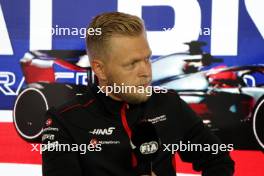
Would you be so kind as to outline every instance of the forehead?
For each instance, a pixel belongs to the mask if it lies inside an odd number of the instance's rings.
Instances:
[[[125,61],[131,59],[138,59],[148,57],[150,54],[151,56],[151,50],[150,48],[145,34],[142,34],[138,36],[113,36],[109,41],[109,49],[110,47],[109,54],[116,60],[121,61]]]

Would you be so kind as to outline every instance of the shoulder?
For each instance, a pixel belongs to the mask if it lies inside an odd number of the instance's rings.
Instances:
[[[181,110],[182,112],[182,108],[181,108],[183,101],[175,90],[162,88],[163,87],[157,87],[161,89],[161,91],[153,91],[153,93],[147,104],[149,108],[159,109],[162,111],[169,112],[180,113]]]
[[[58,118],[63,119],[71,118],[75,116],[83,113],[88,108],[94,104],[95,98],[87,96],[88,95],[83,95],[79,96],[75,96],[77,97],[59,106],[55,107],[51,107],[47,112],[48,115],[54,116]]]
[[[173,129],[179,129],[177,130],[180,136],[184,136],[188,131],[198,123],[201,123],[201,120],[188,104],[188,103],[183,100],[176,91],[171,89],[167,89],[167,92],[162,94],[154,94],[152,103],[153,102],[155,105],[155,109],[160,109],[166,113],[169,120],[169,126]]]
[[[176,91],[172,89],[168,89],[160,87],[158,87],[154,86],[153,91],[152,99],[154,99],[156,101],[162,102],[166,104],[173,103],[178,103],[182,101],[179,95]]]
[[[83,96],[77,97],[71,101],[56,108],[58,113],[61,115],[62,115],[73,112],[80,110],[84,108],[87,108],[92,105],[95,100],[96,99],[89,97],[91,98],[83,97],[85,95],[81,95]]]
[[[153,94],[152,102],[157,106],[157,104],[163,109],[167,110],[168,112],[172,112],[178,114],[178,116],[184,117],[184,119],[192,120],[197,119],[197,115],[188,104],[188,103],[184,101],[176,91],[172,89],[165,89],[167,90],[166,93],[158,93]],[[188,117],[190,118],[187,118]]]

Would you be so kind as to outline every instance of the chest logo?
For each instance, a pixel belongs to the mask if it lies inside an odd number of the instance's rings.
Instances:
[[[91,131],[89,131],[90,134],[97,135],[111,135],[113,132],[115,128],[116,127],[108,127],[110,128],[100,129],[94,129]]]
[[[163,115],[158,116],[156,117],[146,119],[153,124],[164,121],[168,120],[167,119],[166,115],[165,114]]]

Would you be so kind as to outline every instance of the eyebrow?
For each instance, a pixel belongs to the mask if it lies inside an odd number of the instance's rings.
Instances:
[[[144,56],[144,60],[146,58],[150,58],[152,55],[152,50],[145,58]]]
[[[133,58],[131,62],[135,62],[143,60],[141,59],[143,58]],[[145,57],[142,59],[150,58],[152,55],[150,54]]]
[[[127,65],[131,63],[132,61],[132,63],[135,62],[142,60],[142,58],[132,58],[131,61],[125,63],[124,65]],[[146,58],[150,58],[152,55],[152,50],[145,58],[144,56],[144,60]]]

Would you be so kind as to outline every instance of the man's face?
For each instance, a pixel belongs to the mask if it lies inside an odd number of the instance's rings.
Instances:
[[[118,85],[133,86],[133,87],[137,86],[136,90],[138,91],[114,94],[113,95],[129,103],[137,104],[145,101],[150,97],[149,91],[146,90],[146,86],[149,86],[152,78],[152,73],[150,59],[151,55],[151,51],[148,44],[145,34],[141,34],[143,35],[130,37],[126,36],[115,36],[111,38],[109,42],[109,46],[110,46],[107,60],[105,64],[105,72],[107,79],[107,84],[108,86]],[[145,87],[145,91],[139,91],[139,89],[143,90],[143,86]]]

